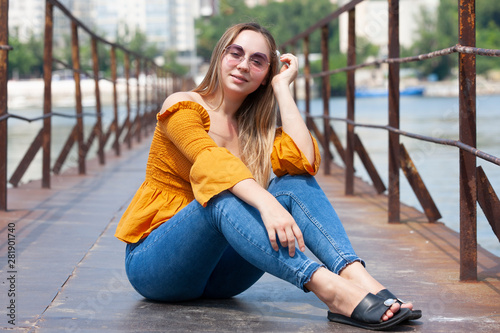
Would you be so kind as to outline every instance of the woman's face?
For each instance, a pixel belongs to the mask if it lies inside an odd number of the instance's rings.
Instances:
[[[261,85],[266,83],[265,79],[269,70],[270,54],[270,49],[263,35],[257,32],[249,30],[245,30],[240,33],[226,50],[223,56],[221,65],[222,83],[226,95],[241,95],[244,97],[253,92]]]

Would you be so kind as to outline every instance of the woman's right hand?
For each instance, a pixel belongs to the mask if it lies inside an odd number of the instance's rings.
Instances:
[[[245,179],[233,186],[230,191],[239,198],[259,210],[267,232],[272,247],[275,251],[279,251],[278,240],[283,247],[288,247],[290,257],[295,256],[295,238],[299,247],[300,251],[305,251],[305,245],[302,233],[294,219],[291,215],[277,200],[273,195],[263,188],[253,179]]]
[[[305,245],[302,233],[300,229],[291,214],[272,196],[273,200],[269,200],[264,207],[259,209],[262,218],[267,231],[272,248],[276,251],[279,251],[278,240],[283,247],[288,247],[290,257],[294,257],[295,253],[295,239],[297,239],[297,245],[301,252],[305,251]]]

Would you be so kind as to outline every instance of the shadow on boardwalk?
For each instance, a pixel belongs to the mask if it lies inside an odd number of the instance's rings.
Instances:
[[[113,236],[118,220],[143,179],[149,144],[147,140],[132,150],[123,152],[121,157],[108,156],[106,166],[88,164],[88,175],[78,176],[73,169],[60,176],[54,176],[51,190],[42,189],[37,181],[9,190],[9,212],[0,212],[0,248],[1,306],[0,328],[23,332],[302,332],[357,332],[362,330],[328,322],[324,305],[311,294],[306,294],[289,284],[267,274],[254,286],[234,299],[215,301],[198,301],[175,304],[163,304],[146,301],[130,287],[124,271],[124,245]],[[343,196],[342,170],[335,168],[332,176],[317,175],[317,179],[336,208],[359,255],[365,259],[372,274],[402,297],[413,301],[425,314],[420,321],[397,327],[397,331],[432,332],[497,332],[500,325],[500,259],[480,248],[478,261],[479,283],[459,283],[459,239],[457,234],[440,223],[428,224],[422,214],[411,208],[402,207],[402,224],[387,224],[386,196],[375,194],[371,187],[357,180],[355,197]],[[13,286],[9,280],[7,251],[8,225],[15,222],[15,280]],[[10,324],[5,308],[15,299],[15,326]],[[8,289],[14,286],[15,297],[8,296]]]

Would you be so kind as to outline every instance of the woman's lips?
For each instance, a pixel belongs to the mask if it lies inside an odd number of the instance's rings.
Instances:
[[[248,82],[248,80],[244,77],[239,75],[231,74],[232,77],[239,81],[244,82]]]

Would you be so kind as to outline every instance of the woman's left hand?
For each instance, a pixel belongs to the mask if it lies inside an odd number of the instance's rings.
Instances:
[[[287,53],[280,56],[279,60],[283,64],[280,70],[279,74],[273,77],[272,82],[273,87],[277,84],[285,84],[288,86],[294,81],[297,76],[298,72],[298,61],[297,57],[289,53]]]

